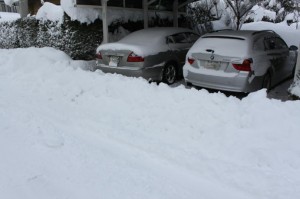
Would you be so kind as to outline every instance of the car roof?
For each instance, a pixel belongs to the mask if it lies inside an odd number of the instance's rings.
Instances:
[[[210,33],[208,33],[202,36],[202,38],[209,37],[233,37],[247,40],[248,39],[252,38],[255,35],[263,33],[270,33],[277,34],[273,31],[269,30],[259,30],[261,31],[253,30],[219,30],[221,31],[217,31]]]

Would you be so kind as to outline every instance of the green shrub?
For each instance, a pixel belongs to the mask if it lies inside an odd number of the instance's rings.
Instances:
[[[17,36],[19,45],[21,48],[25,48],[35,46],[37,46],[36,43],[38,31],[38,25],[39,21],[34,17],[24,17],[26,18],[21,18],[15,21],[18,30],[17,32]]]
[[[74,59],[79,59],[90,60],[95,58],[95,54],[97,46],[101,44],[103,38],[102,25],[102,21],[98,18],[93,24],[82,24],[77,21],[72,21],[69,17],[65,15],[64,20],[62,27],[64,34],[62,40],[64,47],[64,51],[68,54]]]
[[[262,20],[260,21],[270,22],[274,23],[274,20],[267,16],[263,16]]]
[[[94,58],[96,47],[102,42],[102,20],[97,20],[91,24],[81,24],[77,21],[71,21],[69,17],[65,14],[63,23],[48,21],[38,20],[34,17],[28,17],[16,20],[17,21],[0,23],[0,48],[6,48],[4,49],[15,48],[40,47],[52,47],[64,51],[73,59],[90,60]]]
[[[18,30],[17,25],[15,22],[2,22],[4,23],[0,23],[0,48],[5,49],[14,48],[18,48],[19,46],[17,34]]]
[[[244,22],[244,24],[249,23],[255,22],[254,21],[254,19],[249,17],[250,18],[247,18]]]

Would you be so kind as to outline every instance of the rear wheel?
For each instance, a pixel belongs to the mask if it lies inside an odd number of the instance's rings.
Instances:
[[[264,78],[262,88],[266,88],[267,90],[268,93],[271,89],[271,76],[269,72],[264,76]]]
[[[162,79],[163,81],[164,82],[168,84],[172,84],[176,81],[177,77],[177,69],[175,64],[171,63],[168,64],[164,67]]]

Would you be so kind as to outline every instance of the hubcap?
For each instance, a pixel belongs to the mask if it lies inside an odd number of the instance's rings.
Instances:
[[[173,83],[175,81],[176,75],[176,70],[174,66],[172,65],[170,65],[166,67],[165,70],[165,78],[168,83]]]

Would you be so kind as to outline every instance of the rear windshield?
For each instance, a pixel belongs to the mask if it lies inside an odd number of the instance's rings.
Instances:
[[[197,49],[202,53],[207,53],[207,49],[211,49],[215,51],[213,52],[216,54],[227,56],[234,56],[232,57],[238,56],[242,56],[248,53],[249,46],[246,40],[242,38],[235,37],[219,36],[205,36],[203,37],[197,41],[196,46],[197,44]]]

